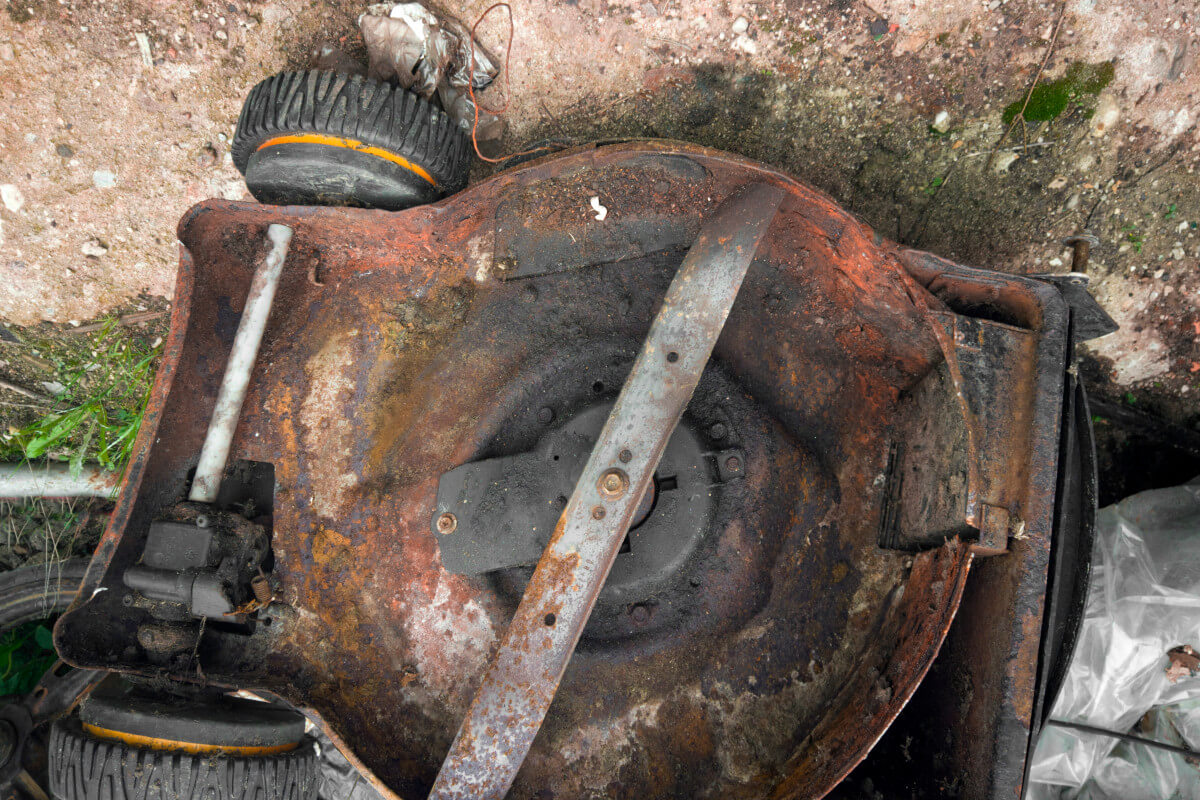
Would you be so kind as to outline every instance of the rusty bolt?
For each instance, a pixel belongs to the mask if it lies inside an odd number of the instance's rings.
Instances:
[[[555,419],[555,413],[551,407],[543,407],[539,409],[537,416],[538,420],[541,424],[550,424]]]
[[[597,520],[601,520],[605,517],[606,513],[604,508],[600,506],[595,506],[592,510],[592,515],[593,519]]]
[[[632,452],[627,449],[622,449],[619,454],[619,460],[623,463],[629,463],[632,458]]]
[[[741,469],[742,465],[741,459],[737,456],[729,456],[725,462],[726,468],[731,471],[737,471]]]
[[[1071,268],[1073,272],[1085,273],[1091,248],[1098,245],[1101,241],[1093,234],[1086,230],[1063,239],[1063,244],[1072,248],[1072,263]]]
[[[447,512],[440,515],[437,519],[436,526],[439,533],[443,535],[448,535],[454,532],[457,527],[457,518],[451,513]]]
[[[608,499],[615,499],[623,495],[629,486],[629,479],[625,472],[619,469],[611,468],[603,473],[599,480],[598,487],[601,494]]]
[[[629,611],[629,615],[633,623],[637,625],[645,625],[649,620],[651,615],[649,610],[646,605],[640,603],[632,606]]]
[[[709,429],[709,435],[714,439],[721,439],[725,437],[727,433],[727,427],[721,422],[714,422]]]

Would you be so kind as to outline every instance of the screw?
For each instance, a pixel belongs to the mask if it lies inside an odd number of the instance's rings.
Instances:
[[[613,468],[606,471],[602,474],[598,486],[599,490],[606,498],[611,499],[617,498],[624,494],[629,485],[629,481],[628,477],[622,470]]]
[[[600,506],[597,506],[592,509],[592,515],[593,519],[597,520],[601,520],[605,517],[606,513],[604,508]]]
[[[650,611],[645,605],[640,603],[632,606],[629,612],[630,617],[633,623],[639,625],[643,625],[649,621],[650,617]]]
[[[709,431],[710,436],[714,439],[721,439],[725,437],[727,433],[727,428],[722,422],[715,422],[710,426]]]
[[[439,533],[443,535],[447,535],[453,533],[457,527],[457,518],[451,513],[447,512],[440,515],[437,519],[436,526]]]
[[[623,463],[628,463],[632,459],[632,455],[631,451],[627,449],[622,449],[619,454],[619,460]]]
[[[550,424],[555,419],[555,413],[551,407],[543,407],[539,409],[537,416],[538,420],[541,424]]]
[[[1063,239],[1063,244],[1072,247],[1072,271],[1081,273],[1086,271],[1091,247],[1099,245],[1100,241],[1094,234],[1086,230]]]
[[[729,456],[725,463],[726,468],[732,471],[737,471],[741,469],[742,464],[740,458],[736,456]]]

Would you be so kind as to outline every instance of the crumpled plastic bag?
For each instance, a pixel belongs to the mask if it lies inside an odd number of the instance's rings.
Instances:
[[[499,72],[495,59],[476,41],[473,50],[470,32],[456,19],[436,14],[420,3],[411,2],[396,4],[386,3],[371,5],[359,19],[359,27],[368,51],[368,76],[380,80],[393,81],[429,100],[437,93],[445,111],[468,132],[475,124],[475,109],[468,87],[478,92],[488,87]],[[500,138],[504,131],[504,123],[496,116],[480,109],[476,138],[481,141]]]
[[[1169,650],[1185,644],[1200,648],[1200,483],[1140,493],[1098,512],[1091,584],[1075,653],[1050,718],[1126,733],[1145,715],[1152,712],[1142,725],[1153,730],[1139,735],[1200,750],[1200,677],[1169,678]],[[1200,797],[1200,779],[1195,768],[1178,755],[1110,737],[1047,725],[1042,731],[1031,764],[1029,798],[1153,800]]]

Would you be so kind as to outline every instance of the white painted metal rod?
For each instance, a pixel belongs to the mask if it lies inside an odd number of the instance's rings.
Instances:
[[[52,462],[45,464],[25,463],[0,464],[0,498],[49,497],[86,497],[111,498],[116,490],[121,476],[119,472],[108,471],[96,464],[85,464],[78,476],[72,474],[68,464],[60,462]]]
[[[251,376],[293,233],[292,228],[272,223],[266,230],[271,249],[254,274],[235,337],[214,410],[202,449],[189,497],[190,501],[210,503],[216,499]]]

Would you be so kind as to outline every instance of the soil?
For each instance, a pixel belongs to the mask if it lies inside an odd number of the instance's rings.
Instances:
[[[1067,1],[1063,4],[1027,0],[707,2],[692,0],[532,0],[514,4],[505,154],[544,139],[583,141],[614,137],[666,137],[703,143],[775,165],[823,189],[885,236],[965,263],[1016,273],[1066,272],[1071,268],[1064,237],[1088,229],[1099,238],[1088,267],[1093,292],[1122,330],[1086,346],[1085,377],[1093,391],[1195,430],[1200,389],[1200,72],[1197,10],[1192,0]],[[252,0],[7,0],[0,24],[0,184],[11,185],[0,212],[0,319],[13,326],[77,324],[111,311],[166,307],[172,292],[176,257],[175,224],[189,205],[209,197],[248,198],[228,151],[242,100],[253,84],[278,70],[306,66],[313,48],[328,42],[361,57],[355,19],[366,3],[316,0],[303,4]],[[503,54],[507,28],[502,8],[480,25],[480,38],[493,53]],[[447,9],[469,24],[489,2],[447,2]],[[482,95],[488,105],[502,104],[505,81]],[[1024,106],[1028,122],[1004,123]],[[479,162],[475,180],[496,169]]]

